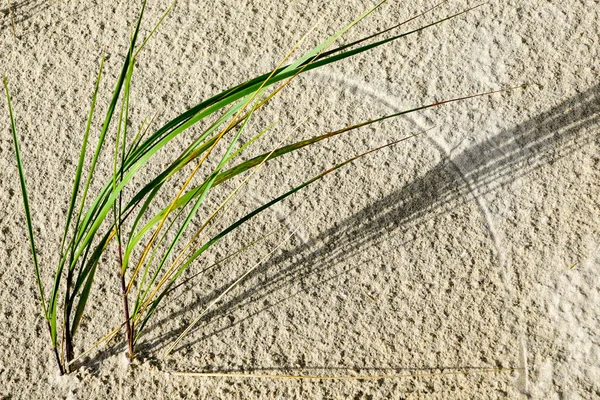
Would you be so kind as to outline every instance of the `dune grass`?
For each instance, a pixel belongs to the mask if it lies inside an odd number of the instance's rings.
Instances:
[[[330,48],[347,32],[384,4],[384,0],[301,56],[294,58],[301,41],[288,53],[272,71],[225,90],[182,113],[151,133],[150,124],[142,124],[134,136],[128,132],[131,83],[135,65],[141,51],[171,10],[171,6],[139,45],[137,44],[145,8],[145,0],[133,28],[130,43],[93,151],[89,152],[88,145],[105,59],[101,59],[75,174],[52,287],[48,291],[43,286],[43,272],[38,262],[22,159],[7,80],[4,80],[27,227],[43,316],[47,322],[51,344],[61,373],[67,372],[77,357],[74,353],[74,339],[92,293],[101,258],[112,241],[116,244],[122,301],[123,323],[98,342],[102,343],[125,327],[128,355],[133,359],[138,344],[158,307],[168,302],[169,294],[180,285],[183,273],[202,260],[202,255],[215,244],[257,215],[337,170],[370,154],[416,136],[415,132],[337,164],[299,185],[289,189],[216,233],[211,232],[232,201],[248,183],[251,177],[271,160],[338,135],[391,118],[495,92],[481,93],[415,107],[401,112],[376,118],[290,144],[282,143],[266,153],[242,162],[237,162],[272,126],[265,127],[241,145],[241,139],[254,115],[300,74],[335,63],[455,18],[480,6],[474,7],[410,31],[380,38],[386,34],[401,27],[402,23],[337,48]],[[217,118],[203,130],[184,151],[171,157],[168,167],[128,198],[123,193],[135,176],[172,140],[192,127],[206,122],[210,117]],[[239,175],[245,176],[215,209],[206,209],[205,199],[215,188]],[[204,314],[256,268],[258,264],[240,276],[209,305],[169,347],[163,356],[169,355]],[[102,151],[113,151],[112,175],[108,177],[97,176],[96,168]],[[165,184],[181,174],[186,167],[192,170],[177,193],[171,193]],[[170,199],[168,205],[152,215],[156,199]],[[93,198],[89,198],[93,182],[102,182],[102,188]],[[116,133],[114,143],[105,140],[112,128]],[[194,187],[193,180],[200,170],[204,178]],[[408,20],[420,17],[440,6],[443,2]],[[198,221],[199,210],[209,216]],[[84,163],[91,157],[90,165],[84,172]],[[183,244],[184,237],[192,238]],[[191,232],[192,226],[201,226]]]

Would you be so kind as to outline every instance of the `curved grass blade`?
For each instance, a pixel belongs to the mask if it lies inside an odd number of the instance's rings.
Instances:
[[[81,294],[79,296],[79,300],[76,307],[72,325],[71,326],[71,336],[74,336],[76,332],[84,312],[95,276],[97,266],[100,260],[101,253],[99,252],[92,256],[89,266],[82,276],[85,281]],[[98,248],[100,249],[104,249],[108,238],[106,236],[101,242]]]
[[[346,52],[334,57],[326,58],[322,56],[338,52],[347,47],[363,41],[374,36],[373,34],[367,38],[360,40],[333,50],[327,53],[317,55],[314,62],[301,64],[299,68],[283,73],[289,66],[274,70],[270,73],[262,75],[234,88],[230,89],[203,102],[177,117],[168,123],[148,139],[145,144],[140,146],[140,152],[145,147],[151,147],[153,141],[157,140],[156,136],[161,136],[175,126],[180,127],[198,112],[206,112],[207,108],[216,104],[229,104],[230,101],[235,101],[241,93],[247,93],[261,83],[268,79],[268,85],[277,82],[291,76],[299,71],[304,72],[341,60],[398,39],[423,30],[473,10],[480,6],[476,6],[459,13],[406,33],[365,46],[361,47],[350,52]],[[127,208],[131,207],[153,189],[150,185],[141,190],[128,205]],[[393,28],[391,28],[377,34],[381,34]],[[163,177],[168,175],[167,169]]]
[[[212,97],[194,107],[172,120],[148,139],[140,148],[140,152],[144,152],[146,147],[151,147],[167,133],[191,120],[196,114],[205,112],[217,104],[223,104],[221,107],[234,101],[251,92],[267,79],[266,86],[267,86],[290,77],[299,71],[306,72],[350,57],[418,32],[450,20],[474,10],[484,4],[480,4],[460,12],[413,30],[367,45],[335,55],[329,56],[348,47],[349,45],[342,46],[327,53],[310,52],[313,56],[314,60],[309,57],[303,57],[296,63],[274,70]],[[353,26],[383,3],[383,1],[372,9],[333,36],[346,32],[349,27]],[[355,42],[360,43],[368,39],[366,38]],[[332,43],[328,38],[327,43]],[[385,30],[380,33],[389,31]]]
[[[391,146],[416,136],[415,134],[401,139],[361,154],[343,162],[321,173],[309,180],[299,185],[280,196],[272,200],[243,217],[215,236],[197,250],[181,265],[176,273],[170,280],[169,284],[149,306],[140,325],[135,339],[138,340],[143,329],[156,308],[160,303],[176,280],[189,266],[194,261],[205,251],[224,237],[255,216],[283,200],[293,194],[321,179],[330,173],[338,169],[367,155]]]
[[[103,237],[87,262],[80,270],[73,288],[73,292],[69,301],[69,316],[76,297],[79,295],[79,299],[76,307],[76,311],[71,328],[72,335],[74,335],[80,320],[83,315],[89,293],[80,295],[79,290],[85,291],[85,286],[88,282],[93,283],[94,275],[101,256],[107,245],[114,235],[112,232],[107,234]]]
[[[156,133],[167,133],[164,137],[153,135],[158,140],[155,145],[148,147],[148,140],[138,146],[136,150],[131,152],[124,162],[123,169],[130,172],[136,172],[149,158],[149,152],[153,154],[169,140],[162,142],[166,138],[172,138],[203,118],[231,103],[241,98],[245,95],[249,96],[255,93],[256,87],[251,86],[246,88],[247,92],[239,91],[232,96],[222,97],[220,101],[212,104],[212,106],[203,109],[199,114],[187,113],[190,118],[187,120],[181,118],[185,113],[168,123],[165,127],[171,124],[172,130],[161,128]],[[272,77],[261,83],[259,88],[265,85],[274,83],[287,77],[297,73],[331,63],[361,52],[406,35],[404,34],[344,53],[317,61],[322,64],[311,63],[304,65],[310,58],[310,52],[301,59],[287,67],[284,67],[282,73]],[[106,214],[106,210],[114,203],[116,196],[114,195],[118,192],[119,196],[124,184],[115,187],[113,193],[106,192],[106,194],[98,204],[98,207],[89,215],[93,216],[93,221],[89,224],[85,224],[85,234],[79,236],[80,241],[76,243],[81,246],[75,255],[75,259],[85,250],[87,246],[91,245],[91,241],[99,225],[97,220],[103,220]],[[323,48],[317,48],[313,50],[316,54],[315,57],[319,57],[319,53],[329,44],[325,44]],[[129,173],[123,177],[123,183],[132,175]],[[413,33],[425,28],[409,32]],[[286,76],[286,71],[291,74]],[[436,23],[426,26],[428,27],[436,24]],[[129,171],[130,166],[133,171]],[[367,14],[360,18],[364,18]]]
[[[181,132],[205,117],[222,108],[248,95],[255,93],[262,88],[266,88],[279,81],[292,77],[297,74],[306,70],[308,65],[332,43],[351,28],[361,21],[388,0],[382,0],[381,2],[341,29],[332,35],[323,42],[303,55],[300,59],[289,65],[284,67],[279,66],[271,72],[253,80],[253,85],[239,85],[234,89],[225,91],[196,106],[177,117],[172,120],[154,134],[139,148],[138,155],[142,155],[149,149],[153,148],[156,142],[161,142],[167,137],[171,137],[175,131]],[[277,74],[279,70],[282,74]],[[134,158],[131,162],[135,162]]]
[[[167,250],[163,256],[161,261],[153,277],[147,286],[144,294],[140,299],[142,302],[155,280],[162,269],[167,259],[174,249],[182,235],[196,213],[203,199],[209,191],[216,177],[220,171],[229,160],[232,154],[233,150],[253,112],[256,108],[256,103],[251,111],[247,116],[235,137],[234,137],[218,165],[212,173],[206,184],[202,186],[205,188],[194,205],[191,211],[187,216]],[[203,224],[202,230],[205,226]]]
[[[263,162],[271,160],[313,144],[349,131],[388,119],[450,103],[512,90],[526,87],[528,85],[522,85],[516,87],[508,88],[494,91],[479,93],[467,96],[441,101],[409,109],[403,111],[360,123],[308,139],[284,146],[270,152],[264,153],[227,170],[219,174],[215,181],[214,187],[258,165]],[[194,188],[182,195],[175,204],[175,208],[180,207],[192,198],[197,195],[196,190],[199,188]],[[138,235],[143,236],[165,213],[167,209],[163,209],[140,230]]]
[[[194,279],[237,255],[242,253],[247,250],[259,243],[267,239],[276,233],[284,229],[286,227],[282,222],[280,225],[270,231],[266,234],[251,242],[245,245],[217,261],[205,268],[201,271],[196,273],[174,286],[169,289],[167,295],[186,284],[190,282]]]
[[[229,111],[236,113],[225,129],[222,130],[206,153],[191,173],[175,198],[169,206],[167,211],[161,219],[159,224],[144,250],[136,268],[136,272],[139,270],[150,248],[157,236],[172,208],[184,191],[199,168],[207,158],[224,135],[236,126],[240,121],[244,121],[237,135],[227,151],[225,156],[221,161],[215,171],[211,176],[211,180],[205,185],[200,198],[195,204],[175,239],[166,254],[164,259],[168,256],[181,235],[196,212],[203,198],[208,192],[218,173],[228,160],[234,145],[240,137],[242,131],[250,117],[256,109],[266,103],[276,92],[289,83],[296,74],[283,85],[264,100],[256,103],[252,109],[244,117],[239,118],[249,104],[256,98],[260,98],[265,89],[264,87],[269,78],[255,91],[247,95],[240,103],[243,107],[231,107]],[[291,55],[297,48],[307,35],[304,36],[288,53],[279,64],[282,65]],[[157,270],[157,274],[164,264],[164,260]],[[218,125],[211,127],[216,129]],[[209,134],[209,130],[203,136]],[[129,248],[127,254],[130,254]]]
[[[254,169],[250,175],[245,178],[243,182],[238,185],[203,223],[202,225],[188,242],[180,252],[180,253],[164,275],[152,293],[147,297],[150,286],[149,286],[142,296],[138,296],[138,303],[143,300],[145,305],[139,307],[144,309],[164,284],[168,282],[173,273],[180,264],[180,260],[184,257],[187,251],[199,237],[201,233],[208,234],[204,230],[208,225],[235,196],[241,188],[247,184],[252,175],[259,171],[264,164],[264,161],[259,167]],[[235,153],[225,158],[223,164],[227,163],[234,155]],[[139,313],[138,307],[136,303],[136,312]],[[281,140],[283,141],[287,140],[287,136]],[[238,151],[242,150],[244,146],[243,147]]]

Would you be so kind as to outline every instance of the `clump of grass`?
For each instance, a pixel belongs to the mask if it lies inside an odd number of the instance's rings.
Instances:
[[[38,262],[26,185],[14,116],[6,77],[4,82],[13,136],[26,220],[42,311],[47,322],[51,344],[61,373],[68,371],[74,360],[74,339],[94,286],[95,277],[101,258],[112,241],[116,243],[119,268],[117,274],[121,288],[123,324],[97,343],[103,342],[125,327],[128,355],[133,360],[136,347],[157,310],[180,283],[181,276],[215,244],[257,215],[331,173],[370,154],[414,136],[408,135],[337,164],[260,206],[217,233],[210,232],[227,207],[254,174],[270,160],[330,138],[387,119],[441,105],[494,92],[473,95],[425,105],[359,123],[305,140],[285,145],[243,162],[236,161],[272,127],[266,127],[241,146],[240,139],[254,115],[300,74],[337,62],[460,16],[472,8],[413,30],[381,39],[383,35],[402,26],[402,23],[348,44],[331,49],[334,43],[383,4],[384,0],[304,54],[290,62],[299,42],[272,71],[226,90],[196,105],[148,135],[150,124],[142,125],[133,138],[128,131],[130,89],[135,63],[145,45],[172,8],[168,9],[141,45],[137,44],[145,6],[143,2],[111,100],[98,135],[98,142],[93,152],[89,169],[85,172],[83,166],[90,153],[87,148],[105,59],[101,60],[76,169],[52,288],[47,292],[43,286],[42,271]],[[171,158],[169,166],[127,199],[123,191],[144,166],[175,138],[192,127],[207,121],[209,117],[217,118],[203,130],[184,151]],[[243,179],[207,217],[198,221],[198,211],[204,207],[207,196],[221,184],[244,174]],[[96,168],[101,152],[110,150],[114,153],[112,173],[94,199],[88,199],[91,185],[98,180]],[[164,184],[180,175],[186,167],[194,167],[174,197]],[[200,313],[200,318],[260,264],[242,274]],[[150,213],[156,200],[172,197],[171,202],[156,214]],[[195,325],[197,318],[169,347],[165,354],[169,354]],[[116,129],[116,138],[111,149],[106,137],[110,129]],[[200,170],[206,176],[194,187],[192,181]],[[421,17],[439,4],[413,18]],[[185,244],[183,237],[192,237]],[[59,297],[65,300],[59,305]]]

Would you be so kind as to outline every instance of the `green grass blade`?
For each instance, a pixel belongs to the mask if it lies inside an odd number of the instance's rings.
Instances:
[[[65,243],[68,233],[74,210],[81,179],[82,171],[85,158],[89,134],[94,113],[96,102],[98,92],[102,74],[105,58],[103,53],[101,60],[99,69],[93,94],[89,113],[78,162],[69,207],[67,214],[67,218],[61,246],[61,256],[63,259],[66,255],[64,248]],[[64,264],[64,260],[60,262]]]
[[[95,210],[98,205],[104,204],[110,191],[108,185],[103,189],[82,221],[83,210],[91,183],[94,176],[95,168],[114,114],[115,108],[124,85],[127,92],[133,66],[132,53],[138,34],[145,7],[145,0],[144,0],[130,44],[130,50],[125,60],[106,114],[83,191],[77,215],[73,237],[69,244],[70,254],[68,280],[78,261],[81,261],[81,267],[78,271],[74,289],[72,294],[68,293],[65,302],[65,322],[68,323],[74,300],[83,284],[83,291],[76,309],[75,322],[81,318],[93,280],[95,268],[94,263],[89,264],[86,259],[91,247],[91,241],[81,248],[79,253],[76,253],[76,248],[83,233],[98,214]],[[100,78],[104,61],[103,57],[93,97],[92,104],[84,138],[84,145],[80,154],[74,191],[67,220],[70,222],[81,177],[81,168],[85,154],[85,149],[91,125]],[[51,326],[56,326],[56,315],[58,295],[61,278],[67,255],[63,254],[55,275],[54,286],[48,306],[50,323]],[[82,261],[77,258],[80,254],[85,255]],[[127,104],[129,98],[125,98],[122,104]],[[71,327],[70,331],[74,333],[77,327]]]
[[[481,6],[481,4],[426,25],[417,29],[404,33],[330,57],[329,56],[345,49],[351,45],[345,45],[333,50],[319,54],[315,49],[304,56],[297,62],[260,76],[222,92],[206,100],[175,118],[154,133],[140,146],[136,155],[132,155],[131,163],[142,154],[171,132],[189,121],[199,113],[206,113],[209,108],[217,104],[222,104],[217,109],[223,107],[264,84],[266,79],[271,76],[266,83],[266,87],[292,76],[300,71],[303,73],[350,57],[366,51],[437,25],[471,11]],[[352,43],[352,45],[363,42],[374,35],[365,38]],[[320,50],[327,46],[319,46]],[[347,31],[346,26],[342,31]]]
[[[133,59],[136,59],[138,55],[141,51],[146,45],[151,38],[156,32],[160,26],[176,4],[175,0],[165,12],[159,20],[152,30],[144,40],[133,56]]]
[[[69,301],[71,308],[74,303],[75,299],[79,294],[79,292],[82,288],[87,278],[88,273],[91,271],[94,261],[98,260],[103,253],[107,244],[112,237],[110,232],[104,235],[99,244],[95,247],[89,260],[87,258],[89,253],[91,249],[91,246],[88,247],[83,257],[86,261],[82,263],[80,268],[78,268],[78,272],[73,289],[73,292]]]
[[[163,355],[164,358],[169,355],[183,339],[193,328],[212,308],[215,305],[232,290],[244,280],[248,276],[259,267],[267,260],[286,242],[294,235],[299,228],[298,226],[288,234],[288,236],[277,245],[273,250],[268,253],[269,254],[241,275],[215,298],[208,305],[200,314],[176,339],[167,349]]]
[[[135,62],[135,60],[132,56],[126,75],[124,83],[123,98],[121,104],[121,109],[119,115],[118,127],[115,142],[115,149],[113,164],[113,192],[115,189],[118,181],[122,179],[123,175],[123,167],[127,144],[127,127],[129,115],[129,108],[130,88]],[[119,247],[119,253],[122,246],[121,229],[122,207],[122,195],[119,193],[119,201],[114,203],[113,208],[114,224],[116,231],[116,235]],[[129,51],[131,56],[133,49],[131,45]],[[121,253],[118,254],[121,258]]]
[[[75,313],[71,327],[71,336],[75,335],[82,317],[83,317],[85,307],[87,303],[91,289],[95,276],[96,269],[98,262],[93,262],[91,270],[87,274],[86,280],[76,308]]]
[[[106,234],[101,240],[90,258],[84,266],[80,269],[80,273],[76,281],[71,299],[69,299],[69,304],[71,308],[74,303],[76,297],[79,293],[79,299],[75,308],[75,313],[71,327],[71,335],[74,336],[76,332],[84,312],[95,276],[97,266],[100,261],[102,255],[110,238],[110,234]]]
[[[76,260],[90,243],[101,222],[105,218],[107,210],[114,204],[115,199],[129,179],[161,148],[173,138],[193,125],[208,116],[239,100],[238,107],[234,106],[228,115],[232,115],[243,106],[244,98],[252,97],[259,88],[264,88],[298,73],[303,72],[332,63],[419,31],[459,15],[460,13],[413,31],[335,55],[328,57],[320,57],[324,54],[332,54],[323,52],[329,45],[354,24],[367,15],[371,10],[348,26],[339,31],[319,46],[307,53],[294,63],[282,68],[280,73],[275,74],[271,73],[271,77],[251,81],[224,92],[200,104],[175,118],[129,152],[123,164],[124,171],[127,171],[120,185],[111,190],[104,191],[103,195],[87,218],[77,242],[79,248],[74,256]],[[125,206],[125,212],[129,213],[137,202]],[[151,193],[156,187],[150,187],[146,193]],[[190,198],[182,199],[181,204],[185,204]],[[204,140],[208,135],[203,135],[199,140]],[[163,178],[169,177],[170,170]],[[182,165],[180,159],[177,168]],[[238,171],[244,171],[242,166]],[[202,193],[202,189],[195,193]]]
[[[131,50],[135,45],[139,31],[145,8],[146,2],[145,0],[142,3],[142,8],[139,15],[134,33],[130,42],[130,49],[123,64],[120,75],[117,81],[109,107],[103,124],[98,142],[90,168],[90,170],[84,191],[84,195],[82,199],[79,216],[81,214],[82,210],[92,178],[94,173],[98,158],[103,146],[104,140],[110,126],[116,105],[118,101],[132,61],[131,56],[132,51]],[[87,226],[85,219],[83,225],[83,227]],[[92,216],[88,214],[88,219]]]
[[[174,286],[169,289],[166,294],[167,295],[205,273],[215,267],[230,259],[254,246],[259,243],[267,239],[276,233],[282,230],[287,227],[281,222],[280,225],[270,231],[266,234],[261,236],[257,239],[243,246],[231,253],[215,262],[211,265],[205,268],[201,271],[196,273]]]
[[[279,80],[275,74],[276,70],[266,75],[262,81],[256,81],[256,84],[248,87],[239,87],[239,90],[232,91],[228,90],[191,109],[172,120],[159,130],[141,146],[136,156],[140,156],[157,142],[163,140],[163,135],[173,130],[179,130],[182,126],[194,123],[215,111],[221,109],[239,99],[253,93],[262,88],[266,88],[279,81],[293,76],[297,73],[305,68],[301,66],[313,59],[332,43],[354,26],[361,21],[388,0],[382,0],[381,2],[332,35],[323,42],[303,55],[299,59],[288,66],[282,68],[282,73],[278,74]]]
[[[78,233],[74,236],[72,244],[73,248],[80,246],[74,253],[69,268],[73,268],[78,259],[81,255],[95,233],[95,229],[90,233],[90,228],[99,226],[103,221],[108,211],[112,206],[118,194],[112,193],[113,181],[107,183],[88,211],[80,225],[79,221],[95,169],[99,155],[102,149],[114,112],[117,103],[126,80],[129,69],[132,62],[132,51],[129,51],[123,64],[122,70],[114,90],[112,99],[109,106],[90,168],[90,170],[82,198],[80,209],[76,226]],[[144,12],[146,2],[144,0],[130,44],[130,49],[134,48],[136,42]],[[83,237],[89,239],[81,244]],[[122,190],[122,185],[117,186],[121,186],[118,191]]]
[[[358,128],[388,119],[454,102],[466,100],[472,98],[515,89],[517,88],[509,88],[496,91],[481,93],[442,101],[413,108],[350,126],[305,140],[290,144],[269,152],[264,153],[229,169],[219,174],[215,180],[214,187],[230,179],[255,167],[261,163],[267,161],[280,157],[286,154],[303,148],[321,141]],[[197,187],[187,192],[178,199],[174,208],[180,207],[198,194]],[[139,231],[141,235],[145,234],[148,230],[162,218],[167,209],[162,210]],[[521,88],[522,86],[516,87]]]
[[[46,306],[45,295],[41,279],[40,272],[31,219],[31,216],[29,202],[21,156],[18,138],[16,131],[16,124],[14,118],[10,94],[9,92],[7,78],[4,77],[3,82],[5,90],[7,101],[13,137],[13,140],[18,171],[27,227],[35,273],[43,312],[46,319],[48,319],[48,314]],[[56,343],[54,339],[52,343]]]
[[[248,95],[253,90],[265,84],[265,79],[272,75],[271,79],[266,83],[271,84],[292,76],[303,68],[302,72],[332,63],[373,48],[424,29],[455,17],[471,10],[476,7],[467,10],[413,31],[384,40],[368,46],[364,46],[351,52],[347,52],[332,58],[321,60],[317,63],[305,65],[301,63],[295,63],[300,66],[295,70],[285,67],[269,74],[265,74],[246,83],[235,87],[211,98],[206,101],[201,103],[172,120],[154,134],[143,144],[139,146],[137,155],[132,154],[130,162],[140,155],[155,145],[155,141],[163,139],[165,134],[171,138],[175,136],[174,131],[176,130],[183,131],[185,124],[193,125],[193,118],[202,118],[234,101],[244,94]],[[129,209],[148,193],[152,188],[144,188],[126,208]],[[315,50],[301,58],[305,63],[309,61],[311,55],[318,59],[323,55],[318,53],[318,49]],[[346,45],[331,52],[331,54],[349,46],[350,45]],[[161,179],[169,175],[170,171],[165,173]],[[351,44],[355,44],[367,40],[364,39]],[[289,71],[286,73],[279,73],[285,70]],[[321,45],[321,49],[327,47]],[[214,105],[213,109],[208,109]]]

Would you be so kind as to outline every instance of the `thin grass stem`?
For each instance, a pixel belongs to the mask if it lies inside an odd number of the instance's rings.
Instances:
[[[496,369],[485,369],[456,371],[404,374],[361,375],[288,375],[266,374],[244,373],[230,373],[208,372],[170,372],[175,376],[189,377],[208,378],[213,377],[222,378],[239,378],[262,379],[281,379],[314,380],[370,380],[393,379],[428,377],[455,375],[463,375],[497,373],[504,373],[524,370],[526,368],[498,368]]]

